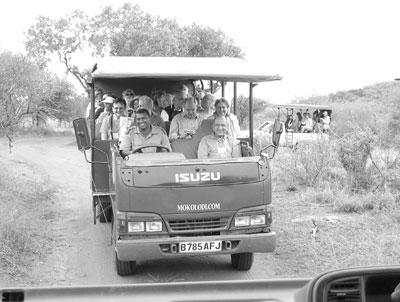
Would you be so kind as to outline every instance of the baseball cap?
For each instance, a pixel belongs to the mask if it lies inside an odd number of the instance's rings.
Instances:
[[[112,97],[109,96],[105,98],[102,102],[104,103],[113,104],[115,101],[116,100]]]

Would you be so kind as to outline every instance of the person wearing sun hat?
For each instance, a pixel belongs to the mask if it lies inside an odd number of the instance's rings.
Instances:
[[[111,96],[107,95],[103,100],[102,102],[104,105],[105,110],[101,113],[100,114],[96,121],[95,132],[95,137],[96,139],[100,139],[101,137],[100,129],[103,122],[107,117],[113,114],[113,109],[112,111],[113,105],[114,101],[115,103],[116,98],[115,96]]]

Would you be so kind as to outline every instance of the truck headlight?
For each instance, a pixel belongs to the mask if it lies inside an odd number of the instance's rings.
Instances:
[[[144,232],[144,222],[140,222],[130,221],[128,223],[128,232]]]
[[[160,221],[149,221],[151,222],[146,222],[146,231],[149,232],[158,232],[162,231],[162,222]]]
[[[235,218],[235,227],[240,227],[249,226],[250,224],[250,216],[238,216],[236,217]]]
[[[250,216],[250,225],[265,225],[265,220],[266,222],[265,215],[263,214],[259,214],[261,215],[254,215]]]

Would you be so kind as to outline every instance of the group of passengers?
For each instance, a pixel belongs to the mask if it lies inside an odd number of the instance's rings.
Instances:
[[[104,94],[98,89],[95,93],[95,107],[96,135],[103,140],[119,140],[121,153],[124,157],[131,154],[139,147],[149,145],[160,145],[171,151],[170,141],[182,139],[189,140],[193,138],[203,120],[208,119],[213,120],[213,133],[202,138],[200,142],[197,154],[198,158],[225,158],[240,157],[241,153],[240,144],[236,137],[241,133],[237,117],[229,111],[229,102],[223,98],[217,99],[211,94],[206,93],[191,95],[186,85],[181,85],[174,92],[172,96],[164,91],[155,91],[151,97],[145,95],[136,96],[132,89],[124,90],[121,98],[110,94]],[[120,117],[131,117],[131,123],[126,131],[120,132]],[[156,152],[156,148],[146,148],[141,152]],[[91,114],[92,109],[88,108],[87,117]],[[171,124],[168,129],[165,124]]]
[[[292,114],[289,114],[285,123],[285,128],[294,132],[304,133],[321,132],[325,133],[330,131],[330,124],[331,120],[329,115],[327,111],[323,111],[321,114],[319,110],[313,111],[313,115],[312,119],[309,112],[305,112],[303,115],[301,112],[297,112],[296,115]]]

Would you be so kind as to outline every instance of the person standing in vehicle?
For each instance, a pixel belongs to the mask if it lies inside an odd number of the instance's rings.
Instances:
[[[183,107],[184,111],[175,116],[171,122],[169,136],[170,140],[177,139],[192,139],[193,136],[203,120],[201,116],[197,114],[197,105],[196,101],[193,97],[189,97],[184,100]]]
[[[225,98],[221,98],[216,100],[214,107],[215,107],[215,111],[213,115],[207,118],[210,119],[214,119],[218,116],[223,116],[226,118],[227,122],[228,134],[231,136],[235,137],[240,136],[240,128],[239,124],[238,119],[235,115],[229,112],[229,103]]]
[[[323,117],[320,118],[320,121],[322,125],[322,131],[325,132],[329,132],[330,128],[330,116],[329,116],[327,111],[324,111],[323,113]]]
[[[189,90],[187,86],[185,85],[180,85],[174,92],[173,94],[172,105],[169,106],[163,109],[168,113],[169,118],[170,123],[174,117],[183,111],[183,100],[189,97]]]
[[[101,129],[102,124],[105,119],[113,114],[113,103],[115,102],[116,98],[112,96],[107,96],[102,102],[104,105],[104,110],[99,116],[96,121],[95,128],[95,137],[96,139],[100,139],[101,137],[100,129]]]
[[[171,148],[168,138],[164,129],[157,126],[151,125],[149,112],[145,109],[139,109],[136,113],[136,127],[133,127],[127,131],[127,133],[122,135],[121,140],[120,148],[121,154],[124,157],[130,154],[132,154],[135,149],[141,146],[148,145],[160,145],[164,146],[170,150]],[[156,148],[146,148],[141,152],[156,152]]]
[[[96,89],[95,92],[95,115],[98,110],[99,112],[99,108],[104,108],[102,103],[101,102],[103,98],[103,93],[101,89]],[[90,102],[87,107],[86,112],[86,119],[90,120],[91,114],[91,102]],[[95,117],[96,120],[100,113]]]
[[[241,157],[241,151],[240,142],[228,134],[228,123],[227,119],[223,116],[218,116],[214,119],[213,126],[213,134],[205,136],[200,142],[198,149],[198,159],[213,158],[236,158]]]
[[[122,97],[125,101],[127,105],[128,104],[132,101],[135,96],[135,94],[132,89],[129,88],[125,90],[122,93]]]
[[[102,140],[111,140],[118,139],[120,127],[120,117],[125,115],[126,104],[125,100],[121,98],[117,98],[117,99],[113,104],[113,114],[106,118],[104,120],[102,124],[100,129],[101,137]]]
[[[295,126],[295,122],[294,118],[292,114],[289,114],[287,119],[285,123],[285,128],[288,130],[294,130]]]
[[[165,124],[163,120],[159,115],[154,112],[153,111],[153,100],[149,97],[144,95],[139,97],[139,103],[138,108],[141,109],[145,109],[149,112],[150,120],[151,125],[160,127],[164,129],[165,129]]]
[[[304,118],[303,118],[300,130],[300,133],[309,132],[307,133],[313,132],[314,125],[313,124],[313,120],[311,118],[309,113],[307,112],[305,113],[304,114]]]
[[[153,105],[153,112],[154,112],[162,118],[164,122],[168,122],[169,120],[169,116],[162,105],[163,101],[163,100],[166,96],[166,92],[162,90],[157,90],[152,93]]]
[[[211,115],[214,108],[213,108],[216,98],[211,94],[205,94],[205,96],[201,99],[201,103],[200,105],[201,111],[197,111],[197,113],[205,119],[206,119]]]

